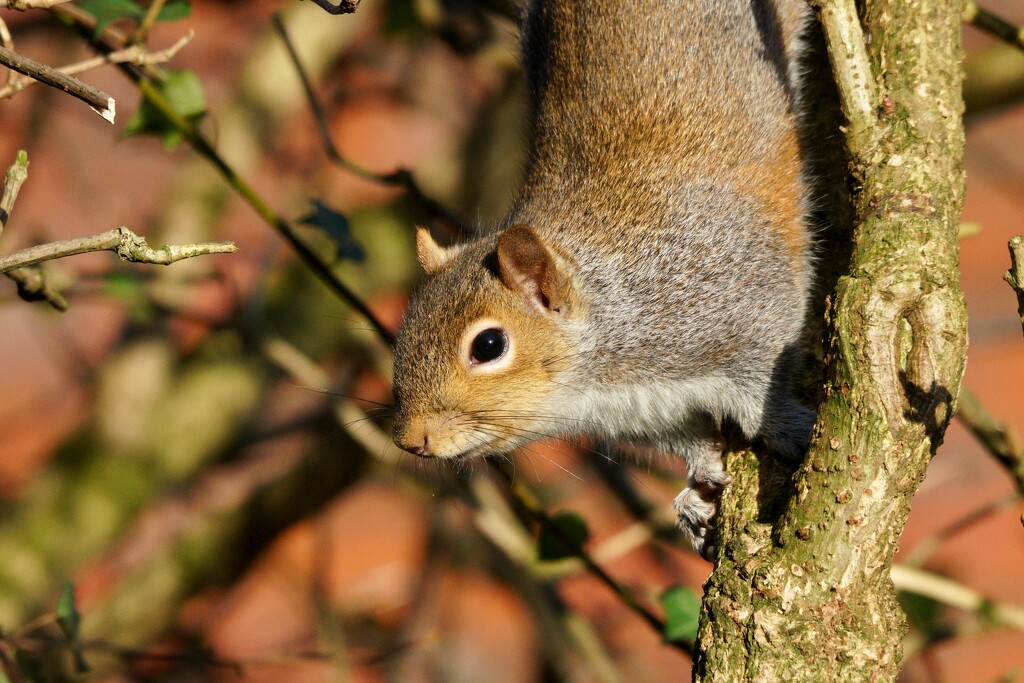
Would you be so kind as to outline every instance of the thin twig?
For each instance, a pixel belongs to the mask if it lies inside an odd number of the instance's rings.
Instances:
[[[22,11],[30,9],[47,9],[70,1],[68,0],[0,0],[0,8],[4,8]]]
[[[119,63],[118,68],[135,83],[145,98],[182,136],[197,153],[213,165],[232,189],[269,225],[278,232],[319,279],[339,297],[345,301],[369,322],[377,334],[388,346],[393,347],[395,342],[394,336],[356,294],[338,278],[329,265],[301,240],[290,223],[278,214],[239,176],[194,124],[181,116],[156,85],[155,80],[161,78],[162,72],[154,66]],[[124,48],[128,37],[107,26],[98,40],[94,35],[96,24],[95,18],[75,6],[54,9],[54,14],[77,29],[81,37],[99,51],[108,54]],[[116,41],[116,46],[109,45],[104,39]]]
[[[959,407],[957,416],[960,420],[996,459],[1005,466],[1014,480],[1020,494],[1024,496],[1024,442],[1011,427],[992,416],[982,402],[969,390],[965,388],[960,391],[958,402]]]
[[[465,233],[468,229],[463,218],[440,202],[428,196],[417,183],[411,171],[404,168],[385,174],[376,173],[348,159],[342,155],[333,141],[323,109],[317,99],[307,73],[288,34],[280,13],[274,13],[271,18],[273,26],[281,39],[300,80],[308,104],[315,121],[327,157],[333,163],[362,178],[388,186],[403,188],[428,215],[448,221],[458,232]]]
[[[233,253],[239,251],[233,242],[175,245],[169,245],[157,250],[150,248],[144,238],[136,234],[126,227],[122,226],[97,235],[55,242],[28,248],[0,257],[0,274],[57,258],[97,251],[112,251],[125,261],[165,265],[184,259],[206,254]]]
[[[54,309],[61,312],[68,310],[69,304],[63,294],[49,283],[44,273],[36,268],[24,268],[4,273],[7,277],[16,283],[19,297],[26,302],[45,301]]]
[[[1004,279],[1013,289],[1017,297],[1018,305],[1018,311],[1023,331],[1024,329],[1024,236],[1015,236],[1009,240],[1008,246],[1011,258],[1011,267],[1004,275]]]
[[[22,11],[29,9],[46,9],[70,1],[68,0],[0,0],[0,8],[4,8]]]
[[[45,276],[35,268],[7,271],[6,276],[16,283],[19,296],[26,301],[46,301],[58,311],[66,311],[69,304],[60,292],[47,283]],[[0,202],[0,235],[8,221],[22,184],[27,180],[28,157],[26,151],[22,150],[17,153],[15,162],[7,171],[2,197]]]
[[[100,55],[59,68],[61,72],[70,75],[79,73],[109,64],[130,63],[139,65],[156,64],[169,61],[194,38],[195,32],[191,30],[170,47],[154,52],[147,52],[145,45],[133,45],[125,49],[104,55]],[[10,97],[36,82],[33,78],[19,77],[0,88],[0,99]]]
[[[359,4],[360,0],[339,0],[339,4],[335,5],[331,4],[329,0],[311,0],[317,5],[331,15],[335,15],[347,13],[354,13]]]
[[[567,536],[546,512],[532,493],[520,482],[514,480],[502,469],[493,464],[492,469],[497,470],[508,483],[513,497],[519,505],[547,531],[557,537],[586,566],[587,570],[613,591],[622,603],[639,616],[659,634],[663,634],[665,630],[664,622],[642,604],[627,590],[612,577],[573,539]],[[669,641],[669,645],[688,654],[693,655],[692,645],[681,641]]]
[[[1015,26],[1009,22],[981,7],[972,0],[967,0],[964,4],[962,15],[963,21],[1019,49],[1024,51],[1024,29]]]
[[[0,43],[4,47],[13,52],[15,49],[13,38],[5,21],[0,17]],[[8,69],[6,76],[5,87],[14,82],[19,76],[15,71]]]
[[[980,618],[1020,630],[1024,630],[1024,607],[995,602],[985,597],[977,591],[953,580],[920,570],[896,564],[891,570],[891,578],[897,589],[925,596],[944,604],[974,613]]]
[[[538,587],[549,583],[554,578],[547,573],[548,565],[564,566],[569,564],[582,569],[581,563],[574,558],[553,562],[539,562],[537,542],[508,506],[492,480],[484,477],[473,477],[464,490],[475,510],[474,521],[479,531],[500,549],[522,570],[523,574],[533,586]],[[612,659],[594,632],[591,624],[581,614],[565,605],[557,595],[552,595],[546,601],[555,608],[552,616],[561,629],[562,633],[586,661],[597,681],[621,681]]]
[[[866,136],[871,135],[877,121],[877,109],[881,103],[865,46],[864,34],[853,0],[809,0],[811,5],[817,8],[824,31],[827,48],[843,111],[849,126],[847,139],[853,153],[867,145]]]
[[[0,63],[13,70],[65,92],[89,104],[94,110],[111,123],[115,121],[115,99],[108,94],[72,76],[68,75],[40,62],[22,56],[0,45]]]
[[[130,40],[134,44],[145,44],[149,31],[157,20],[166,0],[152,0],[142,20],[132,35]]]
[[[336,294],[346,301],[370,322],[380,337],[390,346],[394,347],[394,336],[352,290],[339,280],[329,265],[322,260],[298,235],[290,223],[271,209],[252,187],[239,176],[199,130],[177,112],[153,81],[134,72],[128,72],[148,102],[156,108],[189,143],[195,151],[212,163],[228,183],[257,213],[281,235],[298,254],[302,261]]]

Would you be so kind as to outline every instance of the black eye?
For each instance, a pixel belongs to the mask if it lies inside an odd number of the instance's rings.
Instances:
[[[505,352],[508,346],[508,342],[505,334],[502,330],[495,328],[490,328],[481,332],[473,339],[470,356],[473,363],[486,363],[501,357]]]

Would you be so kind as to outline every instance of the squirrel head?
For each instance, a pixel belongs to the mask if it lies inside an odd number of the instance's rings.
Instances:
[[[428,279],[414,295],[399,334],[395,359],[395,421],[392,434],[396,444],[409,452],[428,457],[450,457],[503,453],[554,430],[548,406],[558,385],[554,379],[574,356],[573,327],[581,312],[569,278],[567,262],[529,226],[515,225],[490,236],[448,249],[438,245],[424,228],[417,229],[417,255]]]

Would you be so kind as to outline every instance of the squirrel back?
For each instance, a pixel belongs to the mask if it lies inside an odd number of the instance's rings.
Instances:
[[[691,486],[676,501],[682,524],[702,547],[714,507],[714,493],[729,481],[722,468],[717,434],[723,419],[735,422],[749,439],[763,439],[772,451],[796,458],[805,448],[813,416],[792,398],[789,384],[810,286],[811,243],[805,223],[807,200],[798,138],[799,90],[795,60],[809,12],[803,0],[641,0],[631,3],[582,3],[570,0],[537,0],[527,8],[523,32],[524,62],[533,102],[532,139],[525,180],[507,219],[496,230],[456,247],[442,248],[421,228],[417,234],[417,254],[429,278],[414,296],[400,332],[395,365],[396,444],[419,455],[437,457],[496,454],[548,435],[588,434],[649,442],[686,458]]]

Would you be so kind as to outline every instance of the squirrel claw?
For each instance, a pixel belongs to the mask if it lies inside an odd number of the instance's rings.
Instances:
[[[722,489],[732,481],[731,477],[723,472],[719,472],[703,481],[693,482],[677,496],[673,504],[680,528],[687,534],[693,548],[705,559],[710,560],[715,534],[712,522],[717,512],[717,503]]]

